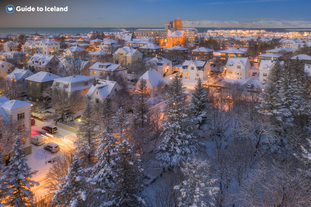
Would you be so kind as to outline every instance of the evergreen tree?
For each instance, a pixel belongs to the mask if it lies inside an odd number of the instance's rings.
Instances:
[[[112,179],[115,174],[113,170],[114,170],[116,163],[116,148],[117,146],[115,137],[110,133],[110,132],[106,131],[105,132],[101,132],[99,135],[99,139],[100,145],[99,147],[96,155],[98,160],[95,166],[93,167],[91,176],[96,184],[97,184],[98,189],[96,189],[97,192],[98,190],[99,189],[105,189],[110,188],[115,185],[114,184],[113,179]]]
[[[105,130],[109,132],[112,130],[112,120],[113,116],[112,107],[112,99],[108,96],[104,101],[102,113],[101,120],[100,118],[101,125],[103,128],[103,130]]]
[[[140,155],[134,152],[133,148],[127,140],[123,140],[119,146],[116,150],[116,165],[114,170],[115,172],[113,179],[115,186],[107,192],[110,194],[108,202],[103,204],[107,206],[111,206],[134,207],[145,206],[145,201],[141,197],[141,193],[143,189],[141,172],[144,170],[139,166],[140,159]]]
[[[127,135],[129,139],[134,145],[136,150],[138,150],[142,152],[147,143],[147,140],[150,135],[149,127],[150,127],[148,119],[149,119],[148,114],[149,116],[149,106],[147,105],[147,101],[149,97],[149,95],[145,80],[141,79],[137,92],[134,96],[133,113],[130,117],[128,124],[127,122],[128,126]]]
[[[65,206],[77,207],[81,206],[88,206],[86,201],[90,202],[88,198],[89,185],[87,181],[86,173],[83,168],[78,156],[76,155],[75,155],[67,174],[66,177],[60,178],[60,179],[64,181],[64,182],[59,185],[60,189],[56,190],[54,196],[52,200],[55,204]]]
[[[77,148],[76,149],[78,157],[80,158],[83,165],[89,166],[93,164],[95,162],[96,158],[95,153],[96,153],[97,143],[97,134],[98,134],[95,128],[98,124],[97,120],[95,120],[93,111],[92,106],[89,100],[88,100],[86,105],[85,110],[82,115],[82,123],[79,127],[78,132],[79,139]]]
[[[188,156],[194,153],[197,148],[198,143],[195,139],[195,136],[193,135],[194,129],[193,124],[189,118],[189,111],[186,99],[187,98],[182,85],[181,79],[176,75],[169,85],[169,89],[166,95],[164,114],[165,118],[162,123],[163,131],[163,140],[157,149],[157,158],[161,163],[162,166],[166,168],[174,168],[175,166],[179,166],[181,161],[188,158]]]
[[[0,193],[1,191],[0,197],[5,201],[4,205],[11,206],[19,206],[17,207],[31,206],[32,204],[33,193],[31,192],[30,188],[36,185],[40,184],[29,179],[37,172],[32,172],[27,163],[27,159],[25,153],[24,146],[19,136],[17,136],[15,143],[10,153],[11,155],[10,164],[4,169],[4,173],[0,179]]]
[[[186,179],[180,184],[173,188],[180,191],[180,197],[178,198],[179,202],[178,206],[181,207],[190,207],[188,206],[199,207],[214,206],[214,197],[217,193],[219,189],[215,187],[216,179],[211,179],[210,170],[210,165],[204,160],[198,160],[194,157],[192,160],[184,163],[184,167],[180,168],[182,172]]]
[[[190,105],[190,110],[192,114],[192,116],[195,121],[195,123],[199,125],[200,126],[205,123],[206,115],[206,111],[208,104],[208,99],[207,94],[204,87],[203,86],[200,77],[195,87],[195,91],[192,95],[192,97]]]
[[[128,120],[128,116],[124,109],[122,108],[124,107],[120,107],[116,112],[116,113],[113,120],[114,120],[114,128],[115,128],[117,133],[119,133],[120,137],[120,141],[124,139],[123,135],[124,131],[126,128],[126,127]]]

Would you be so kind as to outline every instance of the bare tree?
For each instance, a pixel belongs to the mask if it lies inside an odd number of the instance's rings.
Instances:
[[[81,92],[82,91],[72,91],[74,92],[70,93],[68,102],[70,110],[70,111],[72,115],[73,120],[75,119],[76,115],[77,112],[82,109],[83,105],[83,98]]]
[[[25,82],[16,81],[12,80],[12,81],[1,78],[0,81],[0,90],[3,94],[5,96],[10,99],[10,100],[19,98],[22,94],[26,92],[27,87]]]
[[[244,181],[240,191],[240,194],[237,198],[238,201],[242,201],[245,205],[254,207],[275,206],[289,207],[294,206],[311,206],[311,201],[310,180],[302,173],[297,170],[297,165],[295,165],[295,161],[290,159],[286,159],[282,160],[272,160],[271,162],[267,162],[261,161],[250,177]]]

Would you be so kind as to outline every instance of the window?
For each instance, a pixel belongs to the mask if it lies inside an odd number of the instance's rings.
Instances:
[[[96,103],[99,103],[99,99],[97,97],[96,99]]]
[[[103,74],[103,72],[100,72],[100,76],[104,75]],[[94,72],[95,72],[95,71],[94,70]]]
[[[155,91],[157,91],[157,87],[155,87]]]
[[[238,64],[237,69],[241,69],[241,66],[239,65]]]
[[[231,72],[229,69],[228,74],[232,74],[232,70]]]
[[[29,82],[29,86],[32,86],[32,82]]]
[[[264,75],[266,78],[267,74],[268,73],[263,73],[263,77]]]
[[[189,77],[185,77],[185,79],[191,79]]]
[[[186,72],[186,75],[189,75],[189,72]]]
[[[191,67],[191,70],[194,70],[194,67]]]
[[[22,137],[21,140],[22,143],[25,144],[25,137]]]
[[[127,71],[123,72],[126,74],[127,74]]]
[[[162,84],[161,88],[163,89],[164,88],[164,84]]]
[[[196,76],[199,76],[199,73],[196,73]]]
[[[263,79],[263,81],[267,81],[267,79]]]
[[[21,132],[25,130],[25,125],[21,125],[18,127],[18,131]]]
[[[25,113],[24,112],[22,113],[17,114],[17,120],[20,120],[25,118]]]
[[[69,88],[69,84],[65,84],[64,87],[65,88]]]
[[[127,61],[130,61],[129,57]]]
[[[37,83],[37,88],[39,88],[40,87],[40,83]]]
[[[95,75],[97,73],[95,71],[91,71],[93,72],[91,73]]]

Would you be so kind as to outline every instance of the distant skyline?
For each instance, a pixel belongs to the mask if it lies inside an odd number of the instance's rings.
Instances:
[[[1,0],[0,5],[0,27],[162,27],[165,23],[178,17],[184,20],[185,26],[202,27],[225,27],[258,28],[311,28],[311,15],[310,11],[311,5],[311,0],[206,0],[104,0],[55,0],[51,1],[43,0]],[[38,13],[40,12],[29,13],[15,12],[9,15],[5,10],[8,4],[15,6],[69,6],[69,12],[65,13]]]

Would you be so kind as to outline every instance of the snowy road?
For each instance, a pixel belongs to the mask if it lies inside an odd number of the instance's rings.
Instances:
[[[49,192],[44,188],[45,184],[45,178],[46,174],[49,170],[53,164],[48,162],[63,155],[68,153],[70,154],[75,147],[72,141],[62,138],[67,135],[76,135],[70,131],[58,128],[58,133],[54,134],[55,138],[50,138],[45,143],[52,142],[57,143],[60,147],[60,152],[53,154],[45,150],[44,149],[44,145],[38,146],[32,144],[32,153],[27,156],[28,160],[27,162],[29,166],[34,171],[39,171],[33,176],[33,180],[40,183],[40,185],[32,188],[32,190],[35,196],[42,197]],[[36,119],[36,125],[31,127],[32,131],[31,133],[33,135],[37,134],[38,129],[39,131],[43,126],[52,124],[49,122],[43,122]]]

